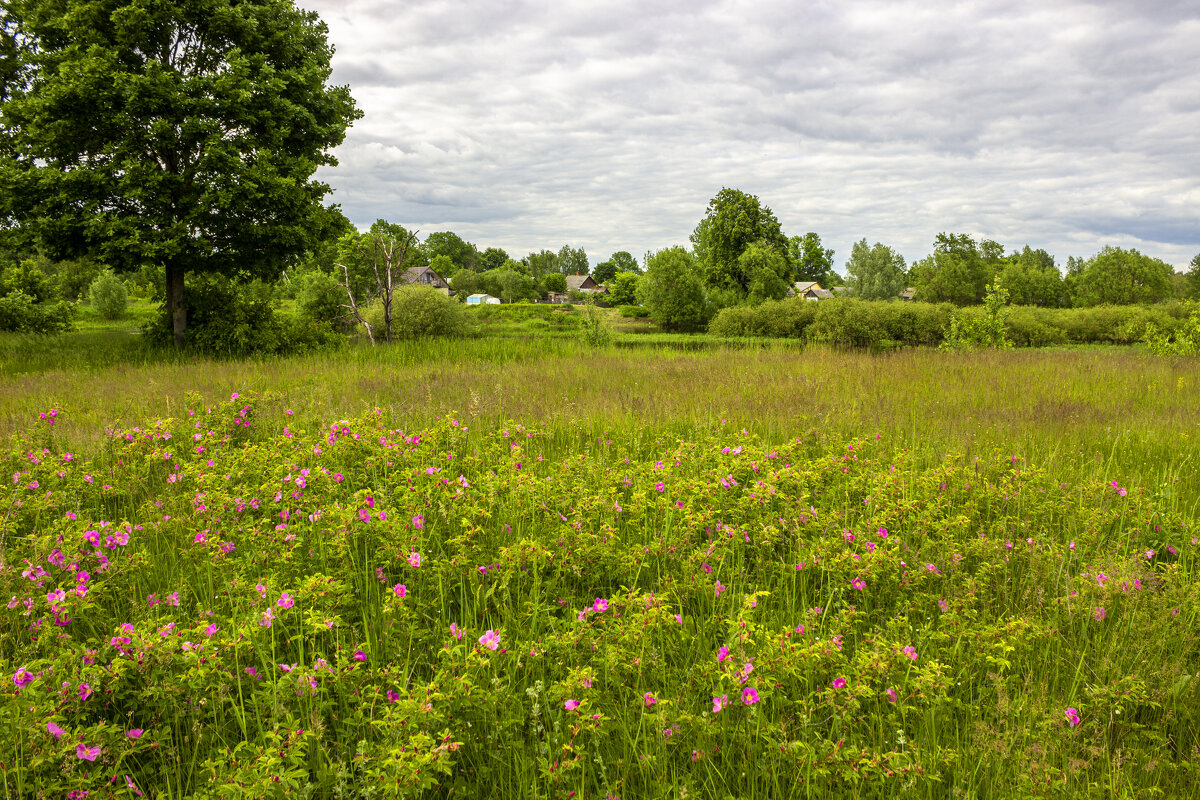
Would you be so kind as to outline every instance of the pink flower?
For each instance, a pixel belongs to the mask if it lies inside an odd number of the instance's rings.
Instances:
[[[1155,555],[1155,551],[1153,549],[1149,549],[1145,551],[1145,556],[1147,560],[1153,559]]]
[[[847,683],[844,678],[839,677],[833,680],[832,684],[833,688],[837,689],[841,689],[846,687]]]
[[[746,687],[742,693],[742,700],[745,705],[752,705],[759,702],[760,698],[756,690],[751,687]]]
[[[719,649],[717,661],[722,662],[729,656],[729,651],[727,646],[723,646]]]
[[[646,707],[650,707],[658,703],[658,699],[650,692],[646,692],[643,696],[644,703]]]
[[[1067,708],[1064,713],[1071,727],[1075,727],[1080,723],[1081,719],[1076,708]]]
[[[61,737],[66,731],[60,727],[55,723],[51,721],[46,724],[47,731],[56,738]]]
[[[288,609],[294,606],[294,599],[287,592],[283,592],[277,602],[279,608]]]
[[[480,644],[490,650],[495,651],[499,645],[500,635],[496,631],[489,629],[478,640]]]
[[[76,747],[76,754],[79,759],[94,762],[101,753],[101,749],[99,746],[95,747],[87,747],[81,743]]]
[[[407,561],[409,565],[415,568],[420,568],[422,561],[420,553],[415,551],[410,554]]]
[[[30,683],[34,680],[35,676],[23,667],[20,667],[13,676],[13,682],[18,688],[22,688]]]
[[[424,523],[425,521],[423,515],[417,513],[412,519],[412,523],[414,528],[418,530],[423,530],[425,526]]]
[[[859,591],[863,591],[865,588],[865,581],[861,579],[854,579],[851,584],[853,588]]]
[[[579,701],[573,699],[569,699],[564,703],[564,707],[566,711],[574,711],[580,705]]]
[[[719,597],[726,588],[724,585],[717,581],[714,587],[715,596]]]
[[[126,734],[127,737],[134,740],[140,738],[143,733],[143,729],[135,728],[127,731]]]
[[[660,493],[664,491],[664,486],[663,482],[659,481],[655,486],[656,490]]]
[[[388,702],[393,704],[397,702],[399,698],[399,694],[393,690],[389,690],[386,695]]]
[[[86,700],[92,693],[90,685],[86,683],[83,683],[79,686],[78,695],[81,700]]]
[[[606,599],[597,597],[594,601],[593,608],[597,613],[601,613],[609,609],[609,605]]]
[[[358,650],[354,653],[353,657],[354,661],[363,662],[367,660],[367,656],[364,651]]]
[[[728,701],[728,695],[714,696],[712,699],[713,706],[712,713],[719,713],[724,708]]]
[[[392,591],[397,598],[402,598],[406,596],[407,592],[406,586],[399,583],[392,587]]]
[[[917,654],[915,648],[910,645],[903,649],[904,654],[912,660],[914,661],[917,660]]]
[[[1093,616],[1096,621],[1102,621],[1106,618],[1107,612],[1104,607],[1098,607],[1094,609]]]
[[[895,703],[897,700],[897,696],[896,692],[894,688],[889,688],[886,692],[890,703]]]
[[[451,634],[455,636],[456,640],[461,640],[465,632],[460,628],[459,629],[455,623],[451,623],[450,628]]]

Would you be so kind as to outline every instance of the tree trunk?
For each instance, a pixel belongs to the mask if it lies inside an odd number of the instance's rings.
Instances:
[[[187,315],[184,300],[184,286],[185,270],[182,265],[167,263],[165,267],[166,277],[166,309],[171,322],[174,341],[176,348],[181,348],[183,343],[183,336],[187,323]]]

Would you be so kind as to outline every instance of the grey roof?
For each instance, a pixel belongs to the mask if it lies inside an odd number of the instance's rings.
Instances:
[[[568,291],[589,290],[599,289],[600,287],[590,275],[566,275],[566,284]]]

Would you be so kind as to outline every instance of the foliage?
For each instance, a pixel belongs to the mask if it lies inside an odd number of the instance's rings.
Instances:
[[[484,271],[503,267],[511,260],[506,251],[500,248],[490,247],[479,254],[477,261],[479,269]]]
[[[1143,330],[1142,339],[1153,353],[1163,355],[1200,355],[1200,301],[1188,301],[1183,305],[1187,312],[1187,320],[1173,332],[1165,331],[1153,323],[1146,323]]]
[[[409,257],[416,245],[416,233],[379,219],[366,234],[350,233],[339,241],[337,266],[342,270],[342,284],[346,292],[350,312],[364,328],[371,343],[375,344],[378,328],[362,312],[360,305],[363,300],[377,300],[382,313],[381,324],[384,340],[388,342],[393,340],[392,307],[395,294],[403,284],[405,271],[410,267]]]
[[[317,167],[336,163],[331,154],[358,113],[347,89],[329,87],[331,49],[317,14],[296,8],[290,0],[194,0],[144,3],[131,0],[12,0],[6,4],[7,20],[30,46],[22,51],[25,80],[14,85],[0,112],[10,147],[0,151],[0,215],[34,227],[51,259],[91,252],[117,271],[135,271],[148,262],[163,265],[174,340],[181,344],[188,323],[183,295],[186,273],[197,271],[271,279],[310,246],[327,185],[310,180]]]
[[[690,237],[707,287],[736,290],[743,297],[749,292],[752,276],[743,271],[740,259],[752,243],[760,242],[762,247],[773,250],[786,259],[788,251],[788,241],[771,209],[761,204],[758,198],[735,189],[723,188],[708,204],[706,214]]]
[[[467,333],[466,310],[463,305],[433,287],[412,285],[402,287],[396,291],[393,299],[392,322],[393,337],[398,340],[439,337],[461,337]]]
[[[815,343],[845,347],[868,347],[877,345],[887,340],[887,334],[879,314],[875,310],[877,304],[854,298],[834,298],[813,303],[817,307],[812,321],[806,330],[807,339]]]
[[[927,302],[949,302],[959,306],[978,305],[983,301],[992,271],[974,239],[966,234],[951,234],[941,233],[936,237],[934,253],[912,266],[909,281],[916,289],[918,298]]]
[[[863,300],[897,300],[906,286],[907,277],[904,258],[892,249],[880,243],[876,243],[873,247],[868,247],[867,240],[864,238],[853,245],[850,258],[846,265],[848,276],[856,297]]]
[[[541,281],[542,287],[548,292],[565,293],[567,290],[566,276],[561,273],[554,272],[545,274]]]
[[[749,244],[738,258],[738,272],[747,278],[747,301],[753,305],[768,300],[778,300],[785,297],[791,285],[792,268],[787,258],[775,248],[761,239]]]
[[[528,254],[523,261],[528,271],[535,279],[539,279],[546,274],[563,271],[559,268],[558,255],[555,251],[543,250],[536,253]]]
[[[608,260],[597,265],[592,272],[593,279],[599,283],[607,285],[616,275],[622,272],[629,272],[640,275],[642,271],[636,259],[628,251],[618,251],[613,253]]]
[[[128,293],[122,280],[109,270],[104,270],[90,285],[88,293],[89,304],[104,319],[113,320],[124,316],[128,303]]]
[[[621,317],[634,319],[645,318],[649,317],[649,310],[643,306],[628,304],[618,306],[618,312]]]
[[[63,301],[37,303],[33,298],[19,288],[0,296],[0,332],[44,334],[60,334],[72,329],[77,311],[73,304]]]
[[[347,307],[347,296],[345,288],[331,275],[316,270],[298,274],[293,280],[298,322],[304,325],[327,331],[347,334],[353,330],[355,322]]]
[[[834,250],[823,247],[819,235],[814,232],[808,232],[803,237],[793,236],[788,241],[788,256],[792,269],[789,283],[800,282],[816,282],[827,289],[840,283],[840,278],[834,270],[833,262]]]
[[[1004,349],[1012,346],[1012,341],[1008,338],[1006,322],[1009,315],[1008,300],[1008,293],[997,280],[989,286],[982,313],[969,315],[957,312],[952,315],[945,336],[945,340],[942,346],[947,349],[962,349],[976,347],[985,347]]]
[[[637,294],[641,279],[640,275],[630,271],[622,271],[613,276],[605,285],[609,292],[608,299],[612,305],[631,305],[637,303]]]
[[[67,453],[55,441],[56,408],[8,449],[0,504],[11,510],[4,555],[16,568],[0,573],[0,590],[16,600],[0,616],[6,688],[0,696],[0,769],[14,796],[61,797],[119,787],[151,796],[339,796],[376,784],[388,796],[654,796],[665,786],[692,797],[1087,796],[1098,786],[1125,786],[1145,795],[1195,796],[1198,779],[1186,756],[1200,744],[1200,698],[1190,612],[1199,598],[1193,523],[1157,493],[1114,479],[1063,483],[1011,450],[922,458],[872,436],[826,438],[815,431],[764,439],[731,425],[694,426],[685,436],[637,426],[627,437],[554,437],[535,424],[464,425],[456,416],[404,430],[384,411],[303,423],[281,404],[235,394],[226,403],[191,403],[174,418],[135,421],[106,435],[101,457]]]
[[[557,269],[565,275],[589,275],[590,267],[587,255],[582,247],[573,247],[564,244],[558,253],[556,263]]]
[[[420,247],[421,253],[428,259],[431,266],[436,262],[435,270],[448,280],[460,269],[478,270],[482,268],[479,262],[479,254],[475,246],[454,233],[449,231],[430,233]],[[445,259],[439,260],[439,255]]]
[[[1069,305],[1067,293],[1062,274],[1055,264],[1054,258],[1044,250],[1025,246],[1021,252],[1015,252],[1004,261],[996,275],[996,280],[1008,292],[1013,305],[1052,307]]]
[[[651,320],[666,330],[698,330],[707,324],[710,316],[704,285],[696,258],[684,248],[676,246],[658,251],[648,258],[646,272],[639,282],[638,299],[649,311]]]
[[[227,358],[242,357],[255,354],[275,354],[290,351],[296,346],[291,333],[276,310],[277,302],[271,286],[262,281],[238,281],[215,273],[198,273],[188,277],[185,309],[190,322],[183,338],[182,347],[187,350]],[[145,328],[144,333],[151,341],[164,345],[174,342],[174,332],[167,310],[164,306],[156,319]]]
[[[607,320],[595,305],[594,301],[590,301],[583,305],[583,313],[581,317],[580,338],[588,347],[605,347],[613,342],[613,331]]]
[[[1144,255],[1135,249],[1127,249],[1107,247],[1087,261],[1074,280],[1074,305],[1082,307],[1160,302],[1172,297],[1170,277],[1174,271],[1172,267],[1159,259]]]

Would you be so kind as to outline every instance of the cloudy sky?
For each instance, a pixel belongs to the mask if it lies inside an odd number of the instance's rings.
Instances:
[[[326,21],[335,50],[333,81],[349,85],[363,114],[337,152],[341,165],[321,172],[348,217],[362,228],[381,217],[427,233],[451,229],[478,246],[502,246],[514,257],[567,243],[585,248],[594,266],[617,249],[634,253],[685,243],[714,194],[726,185],[756,195],[775,212],[788,236],[817,231],[842,271],[852,243],[861,238],[889,244],[911,261],[927,255],[938,231],[961,232],[1015,246],[1043,247],[1059,259],[1090,255],[1105,245],[1135,247],[1184,269],[1200,248],[1200,5],[1192,0],[939,2],[630,0],[486,0],[298,0]]]

